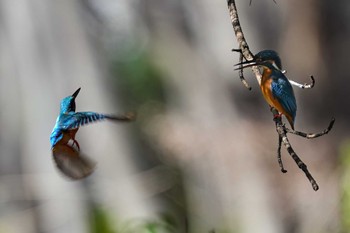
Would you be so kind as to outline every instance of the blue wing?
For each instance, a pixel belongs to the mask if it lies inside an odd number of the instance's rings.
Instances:
[[[271,84],[272,93],[273,95],[279,102],[286,111],[288,113],[292,116],[293,120],[295,119],[297,109],[296,100],[294,94],[293,89],[290,83],[286,77],[280,72],[277,73],[279,74],[274,74],[273,72],[272,77],[273,81]]]
[[[93,112],[80,112],[74,113],[76,112],[69,112],[69,113],[62,115],[61,123],[64,129],[72,129],[77,128],[86,124],[92,123],[98,121],[104,120],[105,119],[121,121],[129,121],[133,120],[135,116],[133,113],[129,113],[122,115],[109,115]]]
[[[73,112],[69,112],[69,113],[62,115],[61,124],[62,128],[66,130],[77,128],[86,124],[92,123],[98,121],[99,121],[109,117],[108,116],[103,114],[92,112],[76,112],[78,113]]]
[[[50,137],[50,142],[52,147],[63,138],[63,131],[78,128],[83,125],[107,118],[109,118],[110,117],[106,115],[93,112],[79,112],[77,113],[73,112],[70,112],[66,113],[60,114],[56,121],[56,123]]]
[[[83,125],[106,119],[121,121],[129,121],[134,120],[136,114],[132,113],[127,113],[123,115],[110,115],[102,114],[94,112],[70,112],[66,113],[60,114],[56,121],[56,124],[51,134],[50,139],[52,148],[56,143],[62,139],[63,135],[63,131],[78,128]]]

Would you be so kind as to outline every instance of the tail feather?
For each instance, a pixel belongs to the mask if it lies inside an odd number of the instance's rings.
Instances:
[[[94,170],[96,163],[91,160],[87,157],[82,154],[72,147],[66,144],[58,144],[52,148],[53,158],[55,162],[58,169],[65,175],[70,178],[74,180],[82,179],[90,175]]]
[[[294,121],[293,117],[292,117],[289,115],[285,115],[287,119],[290,124],[291,127],[294,131]]]

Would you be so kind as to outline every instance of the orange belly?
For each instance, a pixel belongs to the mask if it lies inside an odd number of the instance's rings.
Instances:
[[[271,107],[273,107],[276,109],[281,113],[286,116],[287,119],[293,128],[294,128],[294,124],[292,116],[285,110],[278,100],[274,97],[272,92],[271,89],[272,78],[269,78],[271,74],[271,71],[267,70],[264,70],[264,72],[262,78],[260,87],[263,95],[265,99]]]
[[[63,138],[57,143],[62,144],[67,144],[71,139],[75,139],[75,136],[78,130],[78,128],[70,130],[68,130],[63,132]]]
[[[269,80],[262,81],[261,86],[261,90],[263,95],[265,99],[268,103],[271,106],[275,108],[281,113],[285,114],[285,110],[284,109],[277,99],[273,96],[273,94],[271,90],[271,85],[272,79],[267,79]]]

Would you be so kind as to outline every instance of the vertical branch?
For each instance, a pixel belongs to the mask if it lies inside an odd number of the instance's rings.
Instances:
[[[240,23],[237,11],[236,5],[234,0],[227,0],[228,8],[231,20],[231,21],[239,47],[243,55],[246,60],[252,60],[254,56],[252,52],[250,50],[243,33]],[[257,66],[252,66],[252,70],[256,77],[259,84],[260,84],[261,80],[261,74]]]
[[[279,134],[279,140],[278,144],[277,157],[279,165],[281,169],[281,172],[286,173],[287,171],[286,169],[285,171],[283,164],[281,156],[281,150],[282,138]]]
[[[252,60],[254,55],[251,52],[245,38],[241,28],[237,11],[236,5],[234,0],[227,0],[229,12],[233,29],[239,45],[239,47],[244,57],[248,60]]]

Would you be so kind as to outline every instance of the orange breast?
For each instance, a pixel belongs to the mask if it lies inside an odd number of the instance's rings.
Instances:
[[[71,139],[75,139],[75,134],[77,133],[78,129],[77,127],[76,129],[68,130],[63,132],[63,138],[58,142],[56,143],[63,145],[67,144]]]
[[[79,128],[74,128],[76,129],[72,129],[68,131],[71,137],[71,138],[75,139],[75,135],[77,132]]]
[[[70,157],[79,157],[79,154],[77,150],[76,150],[72,147],[68,145],[64,144],[56,144],[52,149],[53,155],[60,154],[65,154]]]
[[[260,87],[263,95],[265,99],[268,103],[271,106],[275,108],[281,113],[285,115],[289,115],[288,114],[284,109],[277,99],[273,96],[271,89],[272,78],[271,77],[271,70],[265,68],[263,74]]]

